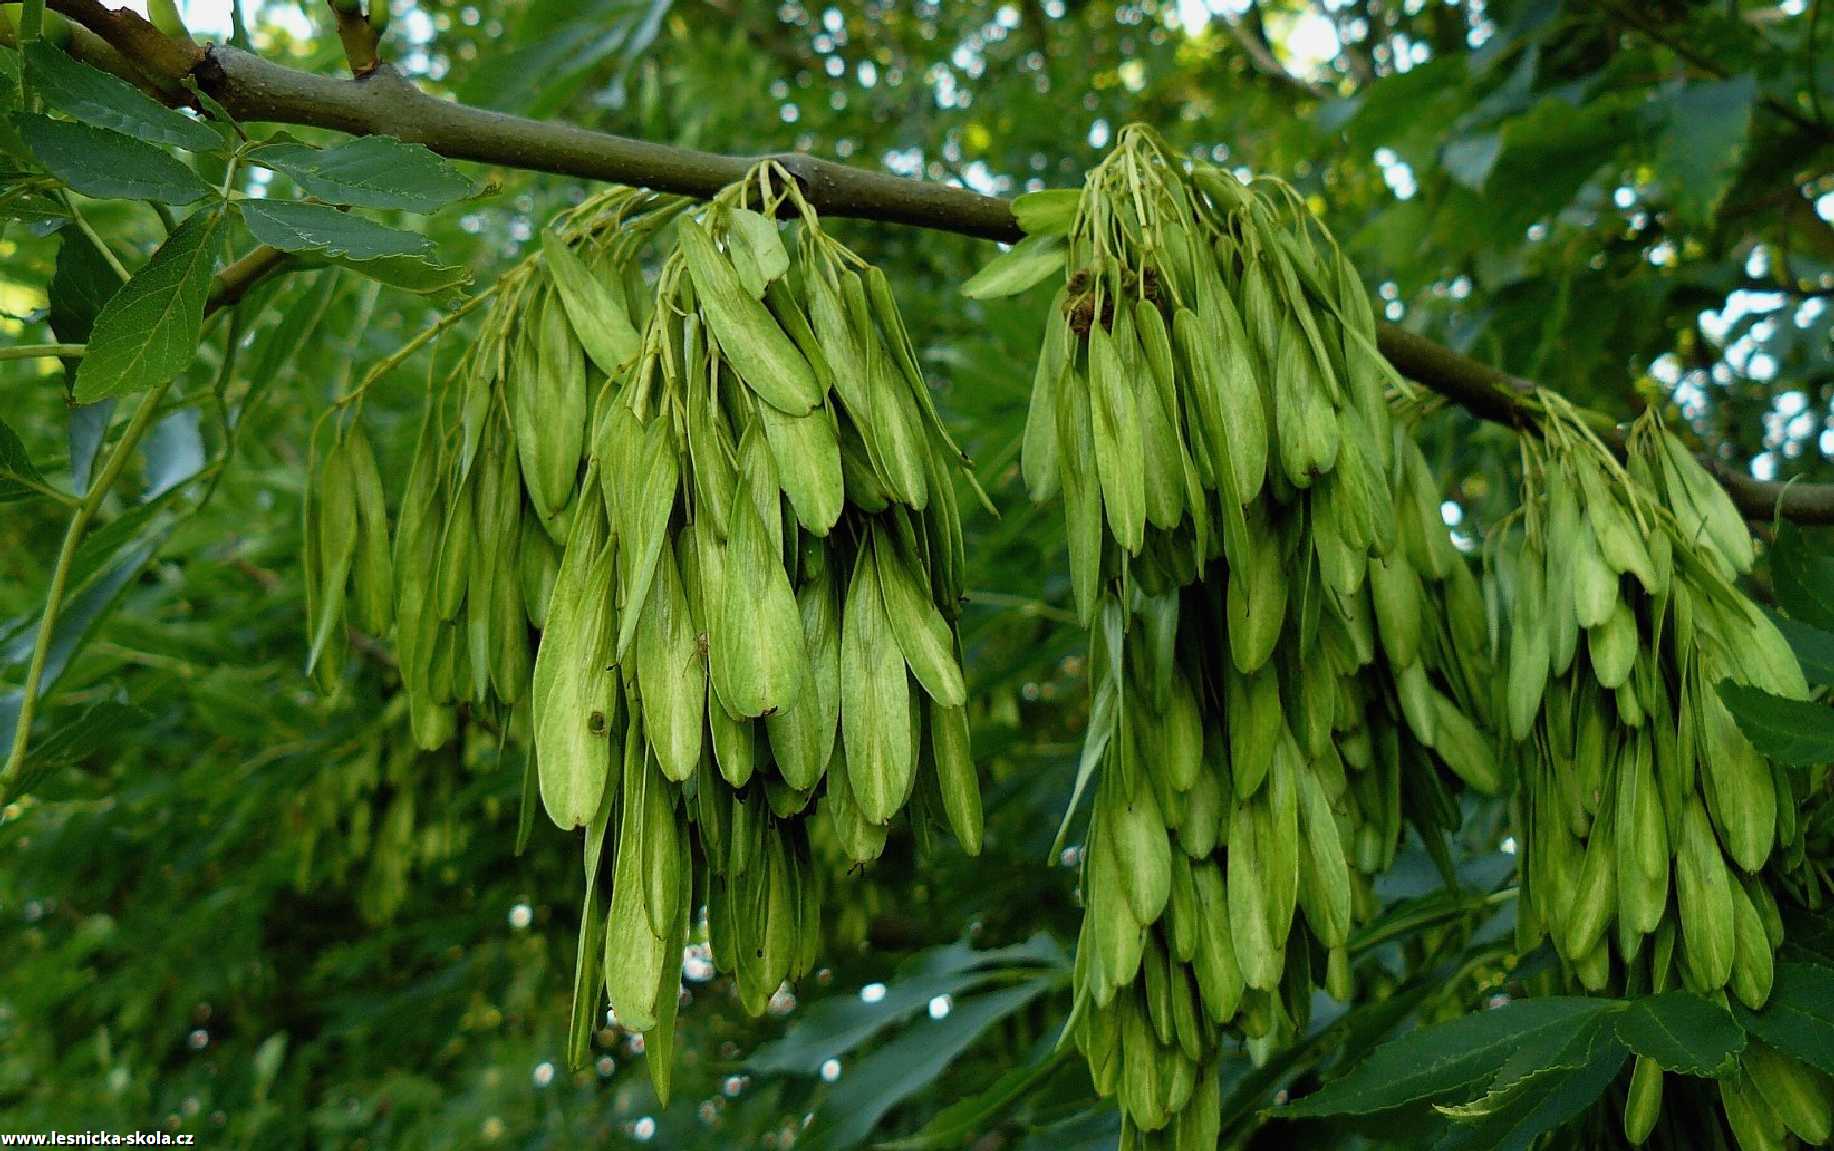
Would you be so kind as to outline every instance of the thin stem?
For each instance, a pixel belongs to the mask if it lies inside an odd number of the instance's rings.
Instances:
[[[41,38],[45,8],[45,0],[25,0],[21,7],[18,43],[22,51],[28,43]],[[20,87],[21,107],[29,111],[33,106],[28,70],[22,66],[20,70]]]
[[[46,664],[77,550],[89,525],[105,497],[119,477],[140,438],[154,420],[171,379],[146,391],[124,432],[72,516],[54,568],[24,685],[12,746],[0,776],[0,789],[12,785],[23,768]]]
[[[80,358],[86,353],[85,344],[50,343],[48,344],[16,345],[7,347],[0,347],[0,361],[7,361],[40,358]]]
[[[503,281],[499,280],[421,331],[395,351],[372,366],[355,388],[338,396],[334,402],[337,407],[343,407],[363,396],[374,383],[398,366],[453,323],[493,297]]]
[[[1812,0],[1806,36],[1806,78],[1811,106],[1816,123],[1827,124],[1822,104],[1818,72],[1816,50],[1822,6],[1821,0]]]
[[[62,197],[80,232],[91,242],[122,281],[128,280],[131,274],[121,262],[112,249],[94,229],[80,211],[73,196],[66,193]]]
[[[1077,626],[1080,622],[1074,613],[1033,598],[986,590],[969,590],[964,594],[968,604],[1012,608],[1022,614]]]
[[[75,508],[80,502],[78,498],[40,481],[17,475],[8,476],[9,482],[25,487],[70,508]]]

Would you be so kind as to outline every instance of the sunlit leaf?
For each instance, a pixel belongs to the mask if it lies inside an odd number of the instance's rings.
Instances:
[[[459,171],[423,145],[408,143],[386,136],[363,136],[323,149],[286,139],[259,147],[249,155],[254,162],[290,176],[307,194],[334,203],[373,208],[431,212],[472,193],[472,183]]]
[[[117,77],[77,61],[65,51],[41,40],[25,46],[24,56],[34,89],[50,106],[88,124],[119,132],[143,141],[172,145],[192,151],[215,152],[225,141],[211,128],[163,105]]]
[[[359,261],[388,257],[415,256],[431,251],[433,244],[423,235],[385,226],[365,218],[324,205],[308,203],[250,199],[240,204],[244,221],[257,240],[285,251],[313,251]]]
[[[185,220],[98,314],[75,384],[75,399],[84,403],[142,389],[175,376],[192,362],[198,341],[214,262],[218,213],[201,209]]]

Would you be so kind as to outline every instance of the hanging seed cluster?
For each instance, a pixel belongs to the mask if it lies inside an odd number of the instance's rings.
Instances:
[[[430,877],[467,847],[474,832],[455,800],[475,768],[455,747],[431,754],[417,747],[407,722],[405,698],[396,695],[380,717],[349,737],[354,750],[329,768],[308,775],[289,799],[285,816],[295,854],[293,885],[302,894],[325,884],[353,888],[357,912],[372,926],[391,920],[407,898],[412,882]]]
[[[680,210],[682,202],[620,187],[587,200],[560,221],[558,232],[544,233],[542,251],[503,276],[477,337],[424,418],[391,539],[376,460],[360,424],[362,388],[338,402],[334,435],[307,501],[305,546],[312,664],[328,687],[335,682],[349,627],[380,640],[394,626],[394,648],[416,743],[428,750],[452,739],[459,705],[477,708],[526,745],[535,630],[542,628],[576,502],[593,399],[609,376],[637,358],[638,330],[650,305],[638,257],[643,247]]]
[[[1512,600],[1506,688],[1509,732],[1522,746],[1527,850],[1523,946],[1548,938],[1576,980],[1590,991],[1637,996],[1676,987],[1730,996],[1755,1011],[1769,998],[1783,923],[1773,882],[1803,861],[1798,813],[1808,778],[1772,764],[1746,740],[1716,689],[1726,679],[1799,700],[1809,694],[1795,655],[1771,620],[1732,581],[1754,563],[1751,537],[1729,497],[1652,411],[1632,426],[1623,466],[1558,397],[1548,396],[1540,449],[1524,440],[1528,495],[1496,568]],[[1640,1060],[1625,1123],[1633,1143],[1646,1138],[1659,1110],[1661,1070]],[[1828,1137],[1825,1095],[1819,1122],[1797,1135]],[[1727,1099],[1726,1112],[1737,1130],[1741,1101]]]
[[[1372,910],[1367,876],[1391,862],[1403,814],[1403,772],[1429,776],[1438,809],[1408,815],[1456,824],[1456,804],[1428,763],[1427,748],[1470,787],[1493,793],[1505,782],[1483,728],[1488,677],[1482,596],[1447,539],[1425,464],[1392,426],[1386,396],[1391,373],[1374,349],[1374,321],[1355,273],[1289,188],[1245,184],[1204,163],[1188,171],[1144,129],[1129,128],[1071,205],[1057,192],[1016,205],[1034,237],[1014,258],[1035,258],[1040,244],[1061,243],[1067,277],[1048,322],[1026,425],[1022,471],[1035,498],[1064,497],[1075,600],[1091,636],[1092,717],[1083,755],[1084,783],[1100,768],[1083,865],[1084,910],[1071,1026],[1101,1092],[1119,1096],[1126,1147],[1213,1148],[1220,1120],[1219,1041],[1223,1027],[1237,1027],[1261,1054],[1304,1028],[1314,986],[1350,996],[1350,928]]]
[[[966,462],[941,426],[884,275],[828,236],[783,169],[766,163],[695,217],[682,216],[631,366],[614,375],[596,414],[585,478],[574,496],[533,672],[531,721],[542,803],[561,828],[586,827],[586,897],[575,1005],[574,1057],[581,1060],[603,990],[622,1025],[647,1034],[652,1073],[665,1094],[682,948],[692,909],[705,904],[715,965],[733,975],[744,1007],[760,1014],[780,985],[809,971],[820,943],[821,894],[811,840],[828,837],[857,862],[877,858],[892,818],[910,802],[917,820],[948,827],[971,854],[980,848],[980,795],[970,752],[957,626],[963,559],[953,475]],[[788,212],[798,217],[793,256],[775,217]]]

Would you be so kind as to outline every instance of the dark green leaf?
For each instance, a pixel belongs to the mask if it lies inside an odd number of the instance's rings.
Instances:
[[[152,145],[122,133],[37,115],[16,113],[15,122],[36,159],[55,176],[76,191],[91,197],[149,200],[182,205],[212,194],[212,189],[183,163]]]
[[[1519,236],[1535,221],[1564,209],[1599,168],[1622,147],[1633,111],[1628,101],[1603,98],[1577,105],[1550,94],[1521,116],[1508,120],[1502,130],[1502,149],[1488,175],[1485,187],[1508,187],[1511,197],[1487,202],[1499,210],[1492,223],[1500,235]]]
[[[374,208],[430,212],[472,193],[471,181],[426,147],[383,136],[364,136],[322,150],[288,139],[257,148],[249,157],[255,162],[290,176],[308,195],[335,203]]]
[[[1653,1060],[1665,1069],[1690,1076],[1711,1077],[1729,1070],[1745,1043],[1745,1033],[1727,1009],[1701,996],[1680,990],[1634,1000],[1615,1020],[1616,1036],[1637,1053]]]
[[[757,1049],[745,1064],[752,1070],[815,1075],[825,1060],[848,1052],[884,1028],[913,1014],[937,996],[957,994],[996,977],[995,967],[1009,971],[1016,965],[1044,964],[1061,970],[1063,964],[1062,948],[1047,936],[1040,935],[1013,947],[978,951],[961,942],[926,950],[911,958],[886,986],[883,996],[869,1002],[857,995],[833,996],[811,1004],[781,1038]]]
[[[12,219],[31,222],[69,219],[70,213],[64,205],[55,199],[38,192],[23,188],[0,191],[0,219]],[[11,121],[0,122],[0,136],[13,131]]]
[[[1601,1020],[1581,1029],[1570,1046],[1577,1058],[1563,1059],[1558,1065],[1539,1069],[1493,1089],[1483,1098],[1459,1108],[1443,1109],[1456,1121],[1436,1145],[1437,1151],[1525,1151],[1536,1138],[1571,1121],[1598,1100],[1620,1071],[1629,1051]]]
[[[0,420],[0,503],[29,498],[44,484],[43,477],[31,460],[22,442],[10,426]]]
[[[417,255],[432,250],[432,242],[422,235],[381,225],[365,218],[324,205],[251,199],[241,202],[242,215],[250,231],[258,241],[286,251],[320,251],[329,256],[347,257],[359,261],[392,256]]]
[[[339,256],[308,254],[303,261],[307,266],[318,263],[345,268],[383,284],[419,294],[439,296],[455,292],[472,282],[472,272],[464,267],[442,265],[420,256],[391,256],[362,260]]]
[[[1763,754],[1780,763],[1805,767],[1834,762],[1834,710],[1823,703],[1787,699],[1751,686],[1724,679],[1718,686],[1719,694],[1747,739]]]
[[[1664,108],[1665,122],[1657,147],[1655,164],[1667,196],[1677,212],[1690,223],[1703,224],[1709,222],[1742,166],[1756,92],[1755,77],[1748,74],[1721,81],[1690,82],[1667,97]]]
[[[68,53],[41,40],[26,46],[24,55],[33,88],[50,106],[88,124],[122,133],[150,143],[168,144],[192,151],[214,151],[222,148],[223,140],[209,127],[155,101],[136,88],[110,74],[76,61]]]
[[[69,413],[67,437],[69,447],[72,477],[71,482],[73,493],[80,497],[87,494],[96,461],[115,409],[116,401],[111,398],[92,403],[72,406]]]
[[[309,288],[301,290],[281,314],[279,321],[257,339],[257,351],[249,378],[258,386],[279,378],[287,371],[299,349],[311,339],[337,292],[337,274],[332,272],[318,277],[316,284],[308,280]]]
[[[937,1151],[964,1146],[973,1137],[985,1131],[1014,1103],[1075,1054],[1071,1047],[1053,1051],[1053,1044],[1048,1041],[1038,1047],[1029,1061],[1006,1071],[986,1090],[959,1100],[942,1110],[921,1129],[911,1136],[878,1144],[884,1151]]]
[[[75,398],[84,403],[148,387],[177,375],[191,363],[196,351],[214,262],[217,212],[202,209],[185,220],[122,289],[106,305],[96,319],[86,354],[76,375]]]
[[[1474,191],[1482,191],[1501,153],[1502,139],[1497,133],[1492,132],[1452,140],[1442,149],[1441,164],[1453,179]]]
[[[899,1102],[924,1089],[993,1024],[1020,1009],[1059,982],[1058,975],[1037,978],[1006,989],[955,1001],[949,1013],[941,1019],[922,1019],[898,1037],[843,1071],[843,1078],[825,1101],[807,1135],[811,1146],[837,1149],[852,1147],[866,1139],[883,1115]]]
[[[200,414],[197,408],[184,408],[172,413],[153,425],[143,441],[141,450],[145,458],[147,486],[142,499],[150,501],[175,488],[202,470],[206,462],[205,450],[200,430]]]
[[[1834,634],[1772,611],[1766,611],[1772,621],[1784,635],[1801,665],[1805,676],[1811,684],[1834,685]]]
[[[149,718],[146,712],[121,702],[105,700],[87,707],[74,719],[57,727],[31,744],[26,759],[8,795],[28,794],[43,777],[57,768],[78,762],[111,745],[121,732],[144,725]],[[0,702],[0,730],[10,731],[16,724],[17,713],[6,708],[8,701],[16,705],[17,693]]]
[[[155,534],[171,526],[162,513],[179,499],[180,488],[173,488],[157,498],[130,508],[100,527],[92,528],[79,547],[72,563],[69,580],[71,588],[80,590],[112,564],[117,553],[137,539]]]
[[[1779,521],[1770,554],[1773,580],[1778,605],[1792,618],[1825,631],[1834,632],[1834,557],[1811,545],[1803,530],[1790,521]]]
[[[1751,1012],[1739,1006],[1736,1013],[1746,1029],[1772,1047],[1827,1074],[1834,1075],[1834,967],[1802,962],[1784,962],[1777,964],[1771,995],[1762,1012]]]
[[[82,343],[87,342],[95,319],[109,299],[119,290],[123,282],[114,268],[90,239],[79,229],[67,228],[59,232],[59,245],[55,269],[48,290],[49,303],[48,320],[59,342]]]
[[[985,983],[991,976],[979,971],[947,971],[891,982],[879,1000],[867,1003],[858,995],[834,996],[817,1001],[805,1011],[781,1038],[759,1047],[746,1062],[747,1069],[760,1072],[780,1072],[815,1075],[826,1060],[849,1052],[883,1029],[906,1020],[938,996],[959,994]]]
[[[111,566],[86,589],[67,601],[52,627],[52,637],[39,686],[39,697],[44,698],[62,674],[71,659],[122,592],[151,559],[169,532],[167,528],[142,540],[119,555]],[[0,747],[10,747],[14,737],[20,692],[9,693],[10,706],[0,707]],[[37,629],[36,624],[23,634],[28,653]],[[7,655],[17,658],[17,650],[9,650]]]
[[[1521,1000],[1416,1031],[1383,1045],[1345,1076],[1275,1112],[1283,1118],[1368,1114],[1445,1096],[1477,1084],[1494,1074],[1524,1044],[1551,1034],[1564,1036],[1616,1005],[1608,1001],[1574,997],[1553,997]]]
[[[539,117],[554,111],[596,72],[604,76],[606,63],[613,64],[608,95],[615,103],[621,96],[621,79],[629,67],[652,43],[670,6],[669,0],[546,0],[529,5],[508,50],[495,53],[468,71],[459,93],[462,101]]]

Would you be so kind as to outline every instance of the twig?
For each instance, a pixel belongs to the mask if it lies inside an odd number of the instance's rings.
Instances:
[[[54,568],[23,688],[11,749],[0,775],[0,794],[16,780],[23,767],[46,663],[76,553],[89,523],[124,468],[132,450],[158,413],[160,401],[173,381],[169,379],[144,393],[133,417],[72,516]]]
[[[353,75],[360,78],[371,74],[381,63],[378,48],[382,26],[385,26],[389,0],[368,0],[372,14],[379,8],[384,18],[381,26],[376,24],[364,14],[359,0],[328,0],[328,5],[334,14],[338,35]]]
[[[1728,70],[1709,56],[1672,35],[1659,24],[1649,19],[1632,4],[1624,4],[1614,0],[1606,0],[1604,7],[1606,11],[1645,36],[1671,51],[1680,59],[1718,78],[1724,79],[1729,75]],[[1805,116],[1780,99],[1765,95],[1759,102],[1774,114],[1808,133],[1824,139],[1834,138],[1834,132],[1825,124]]]
[[[1257,72],[1281,85],[1310,98],[1327,99],[1332,95],[1328,88],[1301,79],[1290,72],[1274,54],[1266,39],[1260,33],[1258,7],[1251,6],[1249,11],[1240,22],[1219,14],[1214,15],[1214,19],[1243,51]]]
[[[82,214],[74,198],[66,193],[60,196],[79,231],[90,242],[123,282],[130,278],[130,273],[117,256],[112,249]]]
[[[626,184],[707,199],[743,176],[758,159],[721,155],[491,112],[427,95],[385,63],[362,80],[342,80],[305,73],[223,45],[193,54],[165,39],[129,10],[110,11],[97,0],[47,0],[51,7],[95,32],[157,86],[168,90],[189,77],[239,119],[313,126],[360,134],[386,134],[424,145],[445,157]],[[957,188],[866,171],[800,154],[774,157],[798,180],[810,205],[823,215],[869,219],[1007,242],[1023,238],[1008,201]],[[1402,374],[1488,419],[1521,427],[1533,413],[1526,382],[1391,324],[1378,327],[1378,348]],[[1754,480],[1734,486],[1734,499],[1748,517],[1768,519],[1779,500],[1787,519],[1834,524],[1834,485],[1766,484]]]
[[[24,764],[49,651],[77,550],[93,517],[119,477],[138,442],[162,411],[161,404],[174,379],[153,386],[143,395],[131,419],[90,484],[86,495],[75,507],[54,567],[23,688],[12,744],[0,773],[0,799],[16,780]],[[206,316],[238,301],[257,280],[282,265],[285,254],[264,246],[217,273],[206,307]]]
[[[19,345],[0,347],[0,361],[6,361],[39,358],[81,358],[87,349],[85,344],[51,343],[49,344]]]

